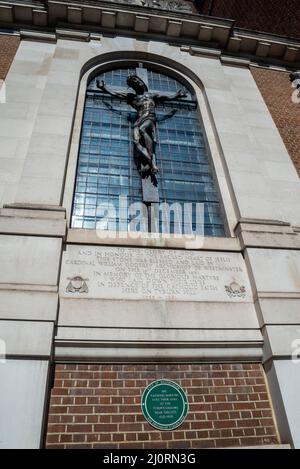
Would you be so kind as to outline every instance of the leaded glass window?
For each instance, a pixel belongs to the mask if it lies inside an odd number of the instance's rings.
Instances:
[[[142,68],[143,79],[147,81],[149,91],[162,93],[166,95],[173,93],[180,89],[185,89],[187,97],[176,104],[176,113],[170,118],[159,120],[173,110],[175,105],[171,102],[158,103],[156,107],[156,113],[158,117],[156,159],[160,171],[157,177],[159,197],[159,203],[177,203],[182,206],[186,203],[195,204],[201,202],[204,206],[204,235],[209,236],[225,236],[217,187],[213,174],[207,145],[197,106],[197,102],[192,90],[174,78],[142,64],[134,66],[107,71],[96,76],[88,83],[82,128],[71,224],[72,228],[103,229],[110,229],[110,220],[118,228],[121,218],[123,227],[130,223],[131,217],[120,205],[120,196],[127,197],[128,205],[143,201],[142,182],[133,157],[132,124],[135,112],[124,99],[107,95],[97,88],[96,81],[102,80],[116,91],[133,92],[127,86],[126,81],[129,74],[136,73],[137,67]],[[170,224],[171,232],[176,231],[176,219],[171,217]],[[162,229],[161,223],[157,222],[157,232]],[[193,209],[191,219],[195,223],[195,213]],[[116,209],[110,213],[112,204]]]

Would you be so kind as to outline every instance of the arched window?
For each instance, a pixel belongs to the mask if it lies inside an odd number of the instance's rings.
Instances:
[[[127,85],[128,74],[138,74],[147,85],[149,91],[170,96],[180,89],[186,91],[186,98],[173,102],[168,100],[156,104],[157,126],[156,162],[160,172],[156,175],[159,203],[178,204],[183,207],[187,203],[191,204],[202,203],[204,207],[204,235],[209,236],[225,236],[217,185],[214,177],[204,131],[197,107],[197,100],[191,87],[147,64],[135,64],[125,68],[111,69],[93,77],[87,87],[76,179],[71,226],[75,228],[96,229],[100,225],[102,229],[110,229],[110,222],[119,224],[122,218],[122,230],[130,223],[132,217],[124,207],[120,207],[120,196],[127,197],[127,206],[135,202],[143,202],[142,179],[139,173],[134,156],[133,127],[135,112],[125,99],[112,96],[97,87],[97,80],[101,81],[117,92],[129,93],[133,91]],[[170,229],[174,233],[179,219],[171,212]],[[197,212],[193,209],[191,218],[194,226]],[[157,223],[157,231],[161,230],[161,223]],[[111,213],[112,204],[116,211]],[[144,229],[139,226],[136,230]]]

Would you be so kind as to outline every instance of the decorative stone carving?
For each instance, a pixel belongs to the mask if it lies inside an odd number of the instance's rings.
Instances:
[[[140,0],[142,1],[137,0],[137,2],[141,3],[146,7],[162,9],[173,11],[178,11],[183,12],[192,13],[192,9],[191,5],[187,2],[183,0]]]
[[[80,276],[76,276],[72,278],[68,277],[69,282],[66,288],[66,292],[71,293],[88,293],[88,285],[87,287],[86,281],[88,281],[88,278],[84,278]]]
[[[290,80],[293,84],[296,80],[297,89],[298,88],[300,87],[299,81],[300,83],[300,73],[294,72],[289,75],[290,79]]]
[[[232,282],[229,286],[225,286],[225,289],[227,293],[230,298],[244,298],[246,295],[246,289],[244,286],[240,286],[238,283],[234,282]]]
[[[116,0],[118,1],[113,3],[118,3],[141,6],[148,8],[153,8],[163,10],[173,11],[175,12],[177,11],[183,13],[193,13],[192,6],[188,1],[182,0]],[[114,0],[107,0],[112,1]]]

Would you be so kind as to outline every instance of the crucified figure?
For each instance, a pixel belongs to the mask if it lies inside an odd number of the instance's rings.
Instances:
[[[133,136],[135,146],[141,156],[141,160],[147,163],[142,165],[141,174],[145,176],[150,173],[154,174],[159,171],[155,160],[156,130],[157,119],[156,110],[156,104],[160,102],[169,101],[185,98],[187,95],[186,91],[180,90],[171,96],[166,96],[155,93],[150,93],[147,86],[142,79],[135,74],[127,76],[127,85],[133,89],[135,93],[128,93],[116,92],[108,88],[103,81],[97,81],[97,87],[112,96],[122,98],[126,98],[129,105],[137,111],[137,117],[134,123]],[[177,111],[173,110],[167,117],[171,117]]]

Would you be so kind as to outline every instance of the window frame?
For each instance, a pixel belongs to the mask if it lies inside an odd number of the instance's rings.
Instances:
[[[71,227],[72,210],[78,160],[86,94],[88,83],[97,75],[112,69],[136,66],[139,62],[143,62],[144,66],[163,73],[181,82],[188,88],[192,90],[198,104],[197,111],[200,125],[203,129],[204,138],[207,148],[207,153],[220,202],[220,209],[223,220],[226,237],[205,237],[204,249],[225,249],[240,250],[234,232],[237,220],[225,173],[222,155],[213,120],[209,108],[209,104],[206,96],[204,86],[200,87],[196,82],[180,71],[155,61],[136,58],[134,59],[119,59],[95,65],[84,73],[80,81],[70,145],[63,200],[63,205],[66,209],[68,232],[67,241],[97,244],[144,246],[151,246],[166,247],[186,248],[187,242],[186,236],[182,234],[182,238],[164,240],[164,235],[157,233],[133,232],[123,233],[114,240],[108,231],[103,232],[107,234],[100,237],[96,230]],[[203,248],[203,238],[199,244]]]

